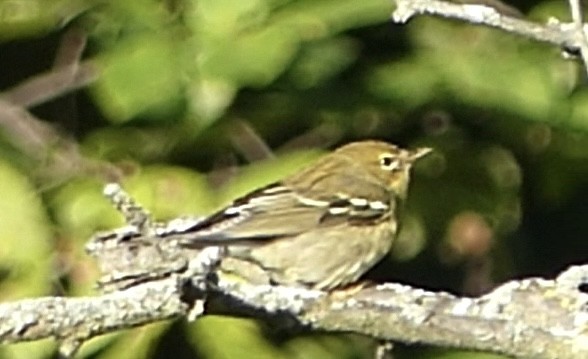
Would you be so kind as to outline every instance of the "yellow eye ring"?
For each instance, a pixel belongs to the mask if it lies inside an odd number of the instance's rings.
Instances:
[[[387,153],[379,156],[380,165],[383,170],[391,171],[399,167],[399,161],[397,157]]]

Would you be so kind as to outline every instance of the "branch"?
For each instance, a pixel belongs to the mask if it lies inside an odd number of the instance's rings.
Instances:
[[[578,279],[588,277],[588,265],[569,268],[555,280],[534,278],[510,282],[479,298],[460,298],[444,292],[436,293],[392,283],[359,290],[354,293],[336,292],[328,293],[296,288],[239,283],[221,277],[216,291],[249,307],[251,315],[256,315],[255,309],[274,315],[290,314],[300,323],[314,329],[333,332],[352,332],[382,339],[410,343],[414,342],[451,347],[489,351],[521,358],[575,358],[588,356],[586,327],[588,295],[577,291]],[[183,299],[184,293],[176,280],[168,279],[138,285],[131,288],[97,297],[79,298],[43,298],[0,305],[0,344],[52,337],[77,343],[94,336],[187,314],[189,306]]]
[[[405,23],[414,16],[424,14],[456,19],[475,24],[479,24],[503,30],[510,33],[538,41],[556,45],[571,52],[579,51],[582,47],[584,41],[578,34],[577,23],[563,23],[551,18],[547,24],[540,24],[504,14],[492,7],[481,4],[458,4],[436,0],[394,0],[397,6],[392,15],[393,22]]]
[[[53,181],[61,181],[83,173],[111,181],[119,180],[122,176],[121,170],[109,163],[88,158],[81,153],[77,142],[61,133],[53,126],[34,116],[27,108],[33,107],[82,88],[97,80],[100,74],[99,68],[93,60],[80,61],[86,42],[86,35],[78,29],[70,29],[63,37],[53,68],[49,71],[26,80],[0,93],[0,132],[4,133],[7,140],[16,148],[38,163],[37,171],[39,175],[47,177]]]
[[[119,168],[107,162],[96,160],[84,156],[79,150],[78,144],[69,138],[64,136],[52,126],[36,117],[24,108],[4,99],[0,93],[0,130],[6,134],[6,139],[14,146],[25,154],[39,163],[37,171],[53,180],[63,181],[84,172],[108,181],[118,180],[123,177]]]
[[[48,72],[31,78],[5,92],[0,94],[4,100],[23,107],[33,107],[49,101],[58,97],[82,88],[96,81],[99,75],[97,66],[93,61],[88,60],[84,62],[70,64],[54,68]]]
[[[564,271],[555,281],[536,278],[508,282],[480,298],[462,298],[443,292],[434,293],[404,285],[391,283],[364,289],[350,295],[336,293],[328,294],[274,287],[247,287],[242,284],[223,284],[222,288],[231,296],[239,296],[244,302],[262,309],[285,310],[295,315],[299,321],[316,329],[334,332],[353,332],[380,339],[411,343],[419,343],[464,349],[488,351],[520,358],[551,358],[567,359],[587,357],[588,295],[577,290],[578,280],[584,281],[588,275],[588,266],[576,266]]]
[[[43,298],[0,305],[0,344],[54,337],[63,341],[61,353],[72,356],[84,340],[105,333],[180,316],[195,318],[203,314],[203,300],[225,299],[234,305],[227,307],[236,314],[280,318],[285,315],[312,329],[333,332],[352,332],[380,339],[495,352],[519,358],[550,358],[569,359],[588,356],[588,295],[578,289],[588,281],[588,265],[571,267],[553,280],[534,278],[511,281],[478,298],[460,297],[442,292],[432,292],[395,283],[327,292],[298,288],[247,283],[226,274],[218,267],[224,253],[219,248],[211,247],[201,250],[187,250],[177,244],[199,218],[179,218],[166,223],[153,222],[146,211],[116,185],[110,184],[104,191],[130,224],[117,230],[97,234],[87,246],[88,253],[96,258],[104,274],[100,282],[106,295],[85,298]]]
[[[124,291],[119,291],[96,297],[74,298],[50,297],[0,304],[0,344],[28,341],[51,337],[64,341],[61,351],[66,357],[71,356],[86,339],[125,328],[133,327],[178,316],[186,312],[188,306],[182,302],[180,289],[172,279],[161,281],[139,285]]]
[[[96,81],[99,75],[99,70],[97,65],[91,60],[80,62],[81,57],[86,45],[86,34],[78,28],[71,28],[65,33],[60,44],[53,68],[47,72],[33,77],[1,93],[0,98],[17,106],[28,108],[36,106],[84,87]]]

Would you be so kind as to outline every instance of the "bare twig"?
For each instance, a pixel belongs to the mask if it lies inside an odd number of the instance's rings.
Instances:
[[[91,61],[80,62],[81,57],[86,45],[86,36],[84,32],[76,28],[72,28],[65,33],[58,49],[53,68],[46,73],[35,76],[4,92],[0,93],[0,98],[17,106],[21,106],[27,108],[41,104],[68,93],[84,87],[93,82],[98,78],[99,72],[97,66]]]
[[[48,148],[58,142],[59,136],[53,128],[48,124],[36,118],[23,108],[9,101],[5,100],[0,97],[0,128],[2,128],[11,142],[24,153],[34,158],[39,159],[45,154]]]
[[[108,181],[119,181],[122,177],[121,171],[113,165],[84,157],[79,151],[77,143],[62,135],[50,125],[38,119],[24,108],[5,100],[0,97],[0,127],[7,136],[6,137],[12,144],[26,155],[44,165],[40,168],[46,171],[46,175],[58,180],[71,177],[83,173],[95,175]]]
[[[61,40],[54,62],[54,67],[60,67],[79,63],[86,45],[87,41],[86,33],[79,28],[73,27],[66,31]]]
[[[81,31],[73,29],[65,34],[55,60],[54,67],[48,72],[29,79],[5,91],[0,93],[0,129],[7,135],[6,139],[22,152],[42,165],[38,167],[44,171],[43,175],[48,176],[54,180],[60,181],[81,173],[96,175],[108,181],[115,181],[120,180],[122,176],[121,171],[111,164],[87,158],[80,153],[77,142],[63,135],[51,125],[35,117],[27,109],[86,86],[97,79],[100,73],[92,61],[79,62],[86,43],[86,35]]]
[[[0,94],[0,98],[17,106],[32,107],[46,102],[72,91],[82,88],[95,81],[98,77],[98,68],[89,60],[84,62],[56,67],[44,74],[38,75]]]
[[[275,157],[272,151],[267,144],[249,123],[244,120],[236,120],[234,123],[230,133],[230,139],[233,144],[249,162],[253,162],[263,160],[270,159]]]

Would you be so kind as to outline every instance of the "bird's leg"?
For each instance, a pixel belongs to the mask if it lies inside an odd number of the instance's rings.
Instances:
[[[331,291],[330,294],[333,298],[338,299],[344,299],[353,296],[358,293],[364,289],[375,286],[376,285],[373,281],[364,281],[352,283],[342,287],[338,287],[337,289]]]
[[[387,341],[380,341],[377,346],[374,354],[374,358],[377,359],[393,359],[394,356],[392,352],[394,346],[393,342],[389,341],[385,340]]]

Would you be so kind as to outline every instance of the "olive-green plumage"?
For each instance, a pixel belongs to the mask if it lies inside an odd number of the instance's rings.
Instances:
[[[354,282],[389,251],[398,228],[396,215],[398,207],[406,196],[411,167],[414,161],[428,153],[430,149],[405,150],[384,142],[376,141],[363,141],[345,145],[326,155],[308,167],[276,183],[253,192],[235,201],[231,205],[209,217],[191,229],[192,235],[184,245],[191,247],[214,245],[226,246],[228,255],[224,261],[230,270],[245,277],[260,276],[256,272],[261,273],[272,283],[303,286],[318,289],[328,290]]]

